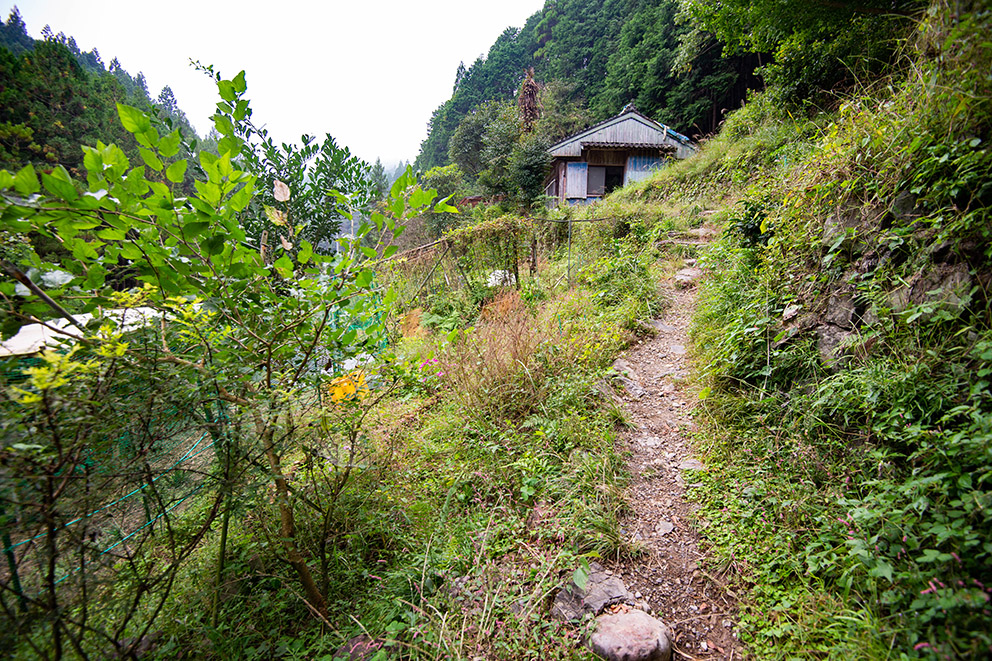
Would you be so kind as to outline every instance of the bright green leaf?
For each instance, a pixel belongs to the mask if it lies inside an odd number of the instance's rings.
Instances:
[[[17,174],[14,178],[14,186],[17,192],[23,195],[29,195],[40,191],[40,185],[32,165],[25,165]]]
[[[164,158],[170,158],[178,154],[181,141],[181,136],[178,129],[161,138],[158,146],[159,152]]]
[[[144,148],[139,148],[139,152],[146,165],[156,171],[161,171],[164,166],[162,162],[155,153],[148,149]]]
[[[46,190],[54,196],[64,200],[73,201],[78,198],[78,194],[72,183],[63,179],[46,173],[42,173],[41,178]]]
[[[294,266],[292,260],[287,255],[283,255],[272,265],[283,279],[290,279],[293,274],[293,268]]]
[[[146,130],[151,127],[150,120],[146,114],[135,108],[118,103],[117,106],[118,113],[122,124],[126,130],[133,134]]]
[[[180,183],[183,181],[187,166],[187,161],[183,159],[170,164],[166,171],[166,176],[168,180],[176,183]]]

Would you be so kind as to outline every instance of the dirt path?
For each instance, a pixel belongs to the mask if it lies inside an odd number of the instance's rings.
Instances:
[[[651,322],[658,334],[623,353],[614,367],[628,378],[624,398],[630,421],[637,427],[625,435],[632,480],[627,496],[633,511],[621,525],[629,539],[644,552],[613,567],[637,598],[647,601],[653,613],[672,628],[674,659],[743,659],[741,647],[734,632],[736,602],[718,580],[706,573],[693,518],[693,507],[685,498],[686,483],[691,483],[696,470],[704,468],[694,455],[689,432],[695,427],[690,415],[697,399],[682,388],[689,371],[686,355],[687,333],[695,305],[698,278],[703,275],[689,259],[673,280],[662,285],[670,305],[662,318]]]

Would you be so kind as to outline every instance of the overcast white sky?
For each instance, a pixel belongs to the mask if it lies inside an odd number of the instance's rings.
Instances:
[[[545,0],[500,0],[493,2],[446,0],[259,1],[173,0],[153,4],[143,0],[0,0],[3,21],[17,4],[30,35],[38,39],[45,25],[74,37],[83,52],[96,47],[106,65],[116,56],[129,74],[145,73],[153,99],[164,85],[170,85],[194,127],[203,135],[218,97],[211,79],[189,67],[189,58],[213,65],[227,78],[245,69],[255,122],[266,125],[276,140],[298,142],[300,134],[330,135],[371,163],[379,156],[385,164],[416,157],[432,111],[450,96],[459,61],[469,64],[486,51],[507,26],[522,27],[528,17],[541,8]]]

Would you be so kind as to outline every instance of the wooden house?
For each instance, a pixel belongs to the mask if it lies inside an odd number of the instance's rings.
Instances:
[[[695,153],[695,146],[688,138],[638,112],[632,105],[628,105],[620,114],[567,138],[551,147],[552,168],[545,182],[545,194],[553,199],[552,204],[583,204],[599,199],[618,187],[647,178],[652,172],[674,158],[683,159]]]

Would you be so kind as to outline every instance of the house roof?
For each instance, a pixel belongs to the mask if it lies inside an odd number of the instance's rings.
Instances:
[[[666,125],[658,123],[639,112],[629,104],[620,114],[575,134],[552,146],[549,150],[553,157],[580,156],[583,148],[593,147],[654,148],[672,147],[693,150],[692,142],[685,136],[678,133]]]

